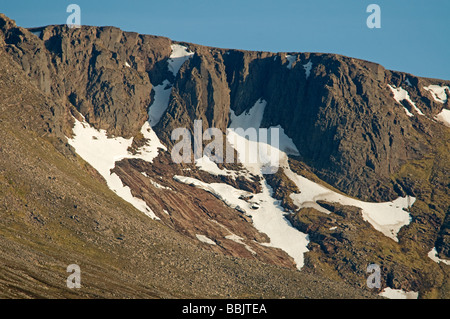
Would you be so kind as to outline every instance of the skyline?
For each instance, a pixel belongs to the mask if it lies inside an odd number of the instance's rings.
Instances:
[[[332,53],[370,61],[381,64],[387,69],[410,73],[417,76],[450,80],[450,43],[445,36],[450,29],[450,19],[446,16],[450,9],[450,3],[443,0],[431,0],[412,4],[406,0],[386,1],[362,1],[346,0],[338,2],[330,0],[302,1],[286,0],[276,2],[272,0],[221,1],[199,0],[184,1],[176,0],[169,2],[135,0],[127,2],[119,1],[63,1],[51,0],[44,3],[27,0],[19,4],[10,2],[2,5],[0,11],[15,21],[20,27],[35,27],[53,24],[65,24],[69,13],[65,12],[68,5],[74,3],[81,7],[81,25],[114,26],[126,31],[162,36],[178,41],[189,42],[208,46],[232,49],[278,52],[309,52]],[[366,12],[367,5],[374,3],[381,7],[381,29],[369,29],[366,24],[367,17],[371,14]]]

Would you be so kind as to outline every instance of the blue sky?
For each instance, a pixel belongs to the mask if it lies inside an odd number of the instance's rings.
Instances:
[[[403,71],[420,76],[438,78],[450,80],[450,0],[291,0],[158,0],[131,0],[127,1],[79,0],[52,0],[40,1],[30,0],[28,1],[3,1],[0,7],[0,11],[16,21],[19,26],[28,27],[52,24],[64,24],[69,14],[65,8],[73,2],[81,7],[81,24],[98,26],[111,25],[128,31],[165,36],[177,40],[219,47],[278,52],[317,52],[336,53],[379,63],[389,69]],[[370,13],[366,13],[367,6],[373,3],[381,7],[381,29],[369,29],[365,23]]]

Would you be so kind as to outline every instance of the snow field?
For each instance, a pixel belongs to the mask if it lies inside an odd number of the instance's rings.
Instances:
[[[406,107],[405,108],[401,102],[401,101],[405,100],[409,102],[413,107],[416,112],[420,115],[424,116],[423,112],[421,111],[411,99],[407,91],[400,87],[396,88],[390,85],[388,85],[388,86],[394,95],[394,99],[400,104],[403,106],[406,113],[409,117],[413,117],[414,116]]]
[[[436,120],[444,124],[445,126],[450,127],[450,110],[446,109],[442,109],[442,111],[438,114],[435,117]]]
[[[378,295],[391,299],[417,299],[418,297],[418,292],[410,291],[411,292],[406,292],[402,290],[398,289],[394,289],[387,287]]]
[[[122,198],[130,203],[139,210],[154,219],[159,219],[143,200],[133,196],[129,187],[124,185],[118,176],[114,173],[109,172],[115,167],[115,162],[119,161],[125,158],[140,158],[151,163],[158,154],[160,149],[166,150],[165,146],[161,144],[155,133],[150,127],[148,121],[143,125],[141,132],[146,139],[149,139],[149,143],[138,150],[137,154],[133,155],[128,152],[128,147],[132,146],[133,138],[125,139],[121,137],[108,137],[105,130],[97,130],[89,125],[84,119],[81,122],[74,118],[75,124],[73,129],[74,137],[68,140],[69,144],[74,147],[78,155],[79,155],[99,172],[105,179],[109,188]]]
[[[446,90],[450,90],[450,87],[446,86],[430,85],[428,86],[423,88],[431,93],[435,101],[436,101],[440,103],[444,103],[447,101],[447,97]]]

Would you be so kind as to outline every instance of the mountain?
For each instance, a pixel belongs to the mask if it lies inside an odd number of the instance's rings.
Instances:
[[[427,298],[448,298],[450,246],[449,173],[450,81],[424,78],[386,69],[374,63],[334,54],[254,52],[214,48],[129,32],[112,27],[83,27],[51,26],[29,29],[18,27],[12,19],[0,15],[1,100],[0,191],[2,199],[2,267],[0,285],[5,297],[268,297],[357,298],[372,297],[392,291]],[[263,163],[214,163],[220,145],[239,158],[241,145],[251,147],[254,141],[232,129],[279,128],[280,145],[275,150],[281,162],[276,172],[265,171]],[[175,163],[173,154],[181,142],[174,132],[189,133],[188,146],[207,149],[212,138],[202,134],[210,128],[218,128],[216,148],[210,157],[187,155],[185,163]],[[71,290],[64,287],[67,264],[80,264],[87,289]],[[367,287],[367,266],[375,263],[381,268],[381,287],[374,289]]]

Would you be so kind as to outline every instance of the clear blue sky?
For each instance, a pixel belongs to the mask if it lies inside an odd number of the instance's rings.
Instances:
[[[444,0],[241,0],[134,0],[126,1],[80,0],[10,1],[2,0],[0,11],[16,21],[18,25],[25,27],[39,26],[51,24],[64,24],[69,14],[65,12],[68,4],[75,3],[81,7],[81,24],[99,26],[112,25],[128,31],[165,36],[177,40],[219,47],[278,52],[317,52],[336,53],[380,63],[387,68],[411,73],[416,75],[450,80],[450,0]],[[366,20],[369,15],[366,11],[367,6],[372,3],[378,4],[381,8],[381,29],[369,29],[366,25]]]

